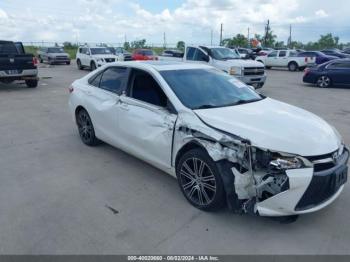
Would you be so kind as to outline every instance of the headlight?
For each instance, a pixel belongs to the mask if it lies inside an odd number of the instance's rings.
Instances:
[[[268,169],[273,170],[280,170],[295,169],[302,168],[304,165],[303,161],[298,158],[297,156],[291,155],[283,155],[277,152],[275,152],[265,151],[257,148],[256,151],[256,162],[259,167]]]
[[[241,75],[242,73],[242,68],[240,67],[231,67],[230,71],[229,72],[230,75]]]
[[[295,169],[301,168],[303,165],[301,161],[299,159],[295,158],[278,158],[269,162],[269,164],[272,168],[280,170]]]

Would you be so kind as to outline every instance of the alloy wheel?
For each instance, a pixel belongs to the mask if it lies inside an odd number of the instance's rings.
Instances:
[[[79,133],[83,141],[83,142],[88,143],[93,139],[94,133],[93,126],[90,118],[85,111],[81,111],[78,116],[78,127]]]
[[[190,158],[182,163],[180,173],[180,177],[181,185],[188,199],[192,202],[200,206],[205,206],[210,204],[214,200],[216,193],[217,189],[215,176],[209,167],[205,162],[200,159],[196,158]]]
[[[317,87],[318,86],[322,88],[324,88],[330,86],[331,81],[329,77],[327,76],[322,76],[318,79],[317,83]]]

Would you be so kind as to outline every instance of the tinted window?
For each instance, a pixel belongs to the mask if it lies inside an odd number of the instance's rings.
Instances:
[[[335,62],[337,63],[333,63],[328,66],[329,69],[350,69],[350,62]]]
[[[108,69],[103,72],[100,84],[100,88],[119,94],[121,94],[122,90],[122,89],[127,78],[127,69],[125,68],[117,68],[113,67]]]
[[[107,48],[91,48],[90,51],[91,49],[91,53],[92,55],[107,54],[112,54],[112,52]]]
[[[280,51],[279,53],[279,57],[286,57],[287,52],[285,51]]]
[[[186,59],[189,60],[193,60],[194,54],[196,49],[192,47],[188,47],[190,48],[187,48],[187,52]]]
[[[163,91],[153,77],[147,73],[140,70],[134,70],[131,79],[130,97],[134,98],[138,100],[143,101],[147,103],[162,107],[166,107],[167,103],[167,98]]]
[[[267,56],[270,57],[277,57],[277,53],[279,52],[275,51],[271,53]]]
[[[194,57],[194,59],[192,60],[197,61],[207,61],[208,58],[207,55],[204,54],[201,50],[197,49],[196,49]]]
[[[64,49],[62,48],[48,48],[48,53],[64,53]]]
[[[154,54],[152,50],[143,50],[142,53],[142,55],[147,56],[153,56]]]
[[[256,101],[262,99],[261,96],[252,90],[245,84],[223,72],[215,69],[192,69],[190,70],[179,70],[161,71],[160,73],[171,88],[183,104],[190,109],[196,109],[228,106],[232,106],[238,103],[244,103]]]
[[[8,42],[10,43],[3,42],[5,43],[0,43],[0,54],[18,54],[18,52],[16,46],[15,47],[14,43]]]
[[[99,87],[101,78],[102,77],[102,73],[97,74],[99,75],[93,77],[89,80],[89,84],[95,86],[95,87]]]

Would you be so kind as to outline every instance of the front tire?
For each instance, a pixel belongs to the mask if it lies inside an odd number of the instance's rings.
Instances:
[[[80,137],[83,143],[89,146],[95,146],[100,143],[99,142],[99,141],[95,135],[94,127],[92,123],[91,119],[87,111],[83,109],[80,109],[76,116],[76,120]]]
[[[289,63],[288,67],[289,71],[290,71],[294,72],[298,70],[298,65],[294,62],[290,62],[292,63]]]
[[[322,75],[324,76],[320,76],[317,81],[316,85],[320,88],[327,88],[331,86],[331,80],[328,76]]]
[[[77,62],[77,66],[79,70],[83,70],[83,67],[80,60],[78,58]]]
[[[189,151],[181,157],[176,168],[176,173],[179,185],[181,190],[188,202],[198,209],[206,211],[213,211],[222,208],[225,204],[225,191],[222,179],[214,162],[204,149],[197,148]]]
[[[26,80],[25,82],[28,88],[36,88],[38,85],[38,80]]]
[[[90,67],[91,71],[95,71],[97,68],[97,67],[95,63],[95,62],[92,61]]]

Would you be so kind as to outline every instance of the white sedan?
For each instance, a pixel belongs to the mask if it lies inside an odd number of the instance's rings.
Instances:
[[[185,197],[194,206],[203,210],[214,210],[226,205],[236,212],[267,216],[290,216],[317,211],[333,202],[343,190],[347,177],[347,164],[349,153],[337,131],[323,120],[315,115],[299,108],[262,96],[240,81],[210,66],[199,64],[188,64],[172,62],[121,62],[106,65],[74,82],[70,88],[69,105],[81,138],[86,145],[93,146],[103,141],[127,152],[157,167],[176,178]]]

